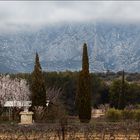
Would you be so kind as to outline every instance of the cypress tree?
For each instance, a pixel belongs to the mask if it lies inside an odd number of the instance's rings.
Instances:
[[[118,109],[124,109],[125,107],[125,74],[123,69],[122,73],[122,77],[121,86],[121,91],[119,97],[118,105]]]
[[[88,57],[87,46],[85,43],[83,46],[82,66],[82,70],[79,73],[78,80],[77,95],[76,99],[76,103],[78,111],[79,118],[81,122],[84,122],[88,123],[90,121],[91,117],[91,92],[90,88],[91,86],[90,82],[89,65]]]
[[[46,104],[46,95],[45,82],[44,80],[42,71],[41,66],[39,61],[39,57],[37,52],[36,55],[34,69],[31,75],[31,88],[30,86],[31,92],[31,96],[32,104],[33,108],[35,106],[44,106],[45,108]]]

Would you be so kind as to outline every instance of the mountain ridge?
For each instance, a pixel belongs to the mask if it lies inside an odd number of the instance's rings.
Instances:
[[[84,23],[78,24],[65,24],[57,26],[44,26],[38,30],[34,31],[27,31],[19,32],[12,34],[0,34],[0,63],[1,67],[0,72],[32,72],[34,65],[35,54],[36,50],[39,53],[42,69],[48,71],[63,71],[68,70],[77,71],[81,69],[81,65],[82,45],[86,42],[88,46],[89,59],[90,65],[90,71],[95,72],[102,72],[107,70],[114,71],[119,71],[123,69],[129,72],[136,72],[140,71],[140,50],[139,46],[140,42],[140,26],[131,24],[123,24],[101,23]]]

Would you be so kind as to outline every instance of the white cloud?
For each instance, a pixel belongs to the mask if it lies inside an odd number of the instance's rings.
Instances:
[[[31,2],[25,1],[0,1],[0,26],[8,29],[8,25],[22,25],[26,24],[31,26],[54,23],[59,22],[69,22],[96,21],[100,21],[119,22],[140,22],[140,2],[138,1],[97,1],[87,1],[89,2],[83,1],[40,1],[29,1]]]

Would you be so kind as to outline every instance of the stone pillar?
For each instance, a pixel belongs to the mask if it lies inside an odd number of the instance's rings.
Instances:
[[[31,112],[27,112],[23,111],[21,113],[20,111],[21,118],[21,122],[18,124],[23,124],[28,125],[33,124],[32,118],[33,112],[29,111]]]

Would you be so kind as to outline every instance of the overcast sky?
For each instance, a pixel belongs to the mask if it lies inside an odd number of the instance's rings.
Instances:
[[[41,1],[43,2],[37,1],[29,1],[31,2],[25,1],[0,1],[0,27],[4,28],[8,28],[11,26],[20,25],[24,25],[24,24],[32,26],[38,26],[46,24],[52,24],[66,22],[74,22],[93,21],[91,22],[98,21],[119,22],[124,22],[129,23],[127,22],[139,23],[140,21],[140,1],[87,1],[89,2],[83,1],[64,1]]]

